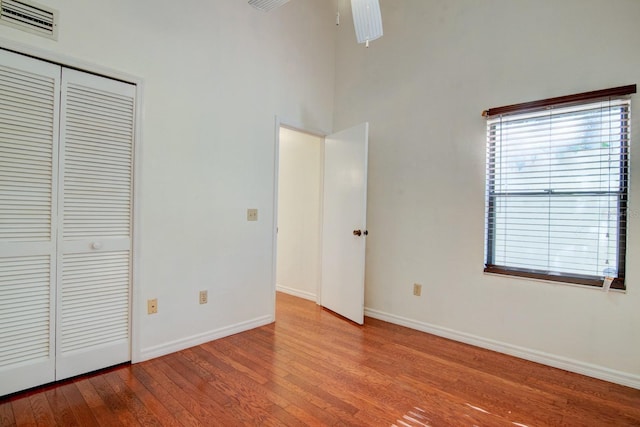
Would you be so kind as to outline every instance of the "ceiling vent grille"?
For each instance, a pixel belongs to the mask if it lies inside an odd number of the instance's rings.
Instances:
[[[29,32],[53,39],[57,41],[57,23],[58,11],[27,0],[0,0],[0,23],[24,30]]]
[[[288,2],[290,0],[249,0],[249,4],[258,9],[267,12],[280,6]]]

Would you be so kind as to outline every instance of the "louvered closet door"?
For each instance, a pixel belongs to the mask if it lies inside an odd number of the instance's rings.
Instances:
[[[55,228],[59,91],[60,87],[60,67],[0,50],[0,396],[54,380],[54,340],[53,331],[55,308]]]
[[[132,210],[132,173],[135,96],[135,86],[73,70],[63,69],[60,147],[60,211],[59,223],[57,343],[56,378],[61,379],[130,360],[130,314]]]

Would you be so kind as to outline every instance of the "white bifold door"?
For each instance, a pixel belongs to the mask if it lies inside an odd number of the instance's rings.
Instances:
[[[0,50],[0,396],[13,392],[130,360],[130,323],[133,147],[135,99],[135,86]]]

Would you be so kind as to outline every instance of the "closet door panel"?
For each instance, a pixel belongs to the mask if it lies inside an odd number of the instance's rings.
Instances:
[[[0,396],[54,380],[54,340],[56,243],[57,153],[59,119],[60,67],[52,64],[0,50]]]
[[[132,181],[135,86],[73,70],[64,69],[62,79],[61,137],[60,150],[62,160],[60,168],[61,214],[59,220],[58,301],[59,307],[57,327],[57,359],[56,378],[61,379],[130,360],[130,324]]]

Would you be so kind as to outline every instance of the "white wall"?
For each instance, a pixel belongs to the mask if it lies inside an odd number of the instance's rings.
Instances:
[[[335,129],[366,120],[370,121],[370,137],[366,303],[369,314],[577,371],[640,387],[640,138],[640,95],[632,97],[633,118],[632,164],[626,294],[483,274],[485,124],[480,112],[486,108],[640,82],[640,2],[633,0],[380,0],[385,34],[368,49],[356,44],[349,10],[343,9],[336,56]],[[422,297],[412,297],[412,283],[423,283]]]
[[[281,127],[279,145],[278,224],[277,271],[276,282],[279,290],[304,298],[316,301],[317,290],[320,273],[320,237],[321,185],[322,151],[323,138]]]
[[[489,343],[571,364],[574,368],[640,386],[640,238],[640,174],[632,172],[626,294],[483,275],[484,122],[479,112],[488,107],[639,82],[640,1],[634,0],[483,0],[382,0],[385,36],[367,48],[356,44],[349,12],[344,1],[338,36],[338,52],[334,58],[335,1],[297,0],[266,14],[250,8],[244,0],[187,0],[180,2],[145,0],[38,0],[60,11],[59,41],[52,41],[0,25],[0,45],[16,43],[136,75],[144,79],[143,140],[139,180],[134,358],[139,359],[169,352],[273,317],[273,236],[274,118],[276,114],[309,129],[328,131],[370,121],[369,198],[366,305],[378,314]],[[147,297],[159,299],[158,315],[142,315]],[[640,153],[635,135],[632,144],[632,169],[640,168]],[[201,288],[209,290],[209,305],[198,306],[196,295]],[[246,222],[246,208],[259,208],[259,222]],[[424,283],[422,298],[410,295],[413,282]],[[639,114],[634,116],[633,127],[640,130]]]
[[[274,119],[278,114],[312,129],[331,130],[334,80],[334,5],[326,0],[295,0],[268,14],[254,9],[244,0],[189,0],[181,1],[135,0],[38,0],[60,11],[59,41],[49,40],[0,25],[0,46],[16,43],[138,76],[144,80],[143,135],[140,163],[137,233],[138,237],[134,329],[134,359],[138,360],[162,354],[273,319],[273,279]],[[158,298],[159,314],[146,316],[146,299]],[[259,208],[259,222],[246,222],[246,208]],[[198,290],[209,290],[209,304],[198,306]]]

